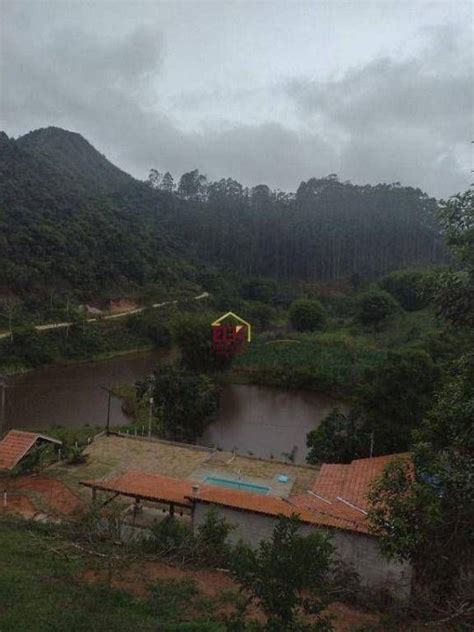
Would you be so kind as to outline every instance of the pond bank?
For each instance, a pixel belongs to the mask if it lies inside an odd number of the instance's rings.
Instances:
[[[42,369],[7,379],[6,395],[6,422],[4,430],[11,428],[47,429],[56,426],[75,428],[86,426],[104,428],[107,420],[108,391],[120,384],[132,384],[148,375],[159,362],[172,360],[174,351],[156,351],[123,355],[99,362],[90,362]],[[344,403],[319,393],[254,385],[224,384],[221,406],[217,419],[210,424],[198,442],[230,451],[236,449],[243,454],[252,454],[265,458],[281,459],[285,453],[290,454],[296,445],[295,462],[304,463],[306,452],[306,434],[317,426],[331,408],[338,405],[344,408]],[[124,414],[120,399],[111,397],[110,426],[117,427],[128,425],[131,420]]]

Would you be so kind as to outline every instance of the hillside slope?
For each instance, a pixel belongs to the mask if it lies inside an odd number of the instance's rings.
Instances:
[[[112,164],[79,134],[52,127],[31,132],[16,140],[0,133],[0,289],[25,294],[54,289],[99,294],[114,288],[123,291],[148,284],[157,284],[168,288],[196,278],[198,263],[227,269],[241,275],[261,275],[290,281],[347,278],[353,275],[373,278],[390,270],[409,265],[438,263],[446,257],[435,215],[437,202],[418,189],[392,184],[358,186],[340,181],[333,175],[301,183],[296,193],[273,192],[263,184],[250,189],[231,179],[209,182],[196,170],[182,176],[178,187],[165,189],[136,180]]]
[[[0,252],[3,264],[0,273],[0,285],[21,293],[53,288],[64,290],[74,288],[96,293],[110,287],[159,281],[166,285],[177,283],[182,277],[184,248],[171,235],[167,223],[169,211],[161,201],[161,196],[111,164],[79,135],[53,128],[30,133],[16,141],[2,133],[0,141]]]
[[[19,148],[31,154],[35,154],[44,164],[70,178],[76,181],[77,187],[85,189],[93,187],[96,191],[113,192],[133,182],[133,178],[112,164],[78,133],[71,132],[55,127],[50,127],[33,131],[19,138],[16,143]]]

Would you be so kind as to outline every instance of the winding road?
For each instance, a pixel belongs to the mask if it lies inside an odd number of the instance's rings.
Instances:
[[[108,320],[126,317],[127,316],[142,312],[148,307],[140,307],[135,309],[110,315],[91,318],[86,319],[86,322],[92,322]],[[58,323],[53,323],[38,325],[33,328],[39,331],[44,331],[69,327],[74,323],[70,322],[60,322]],[[171,301],[167,301],[160,303],[156,303],[151,306],[153,308],[159,308],[166,305],[175,304],[179,301],[177,300],[173,300]],[[206,298],[210,295],[208,292],[204,292],[192,298],[195,300],[201,300]],[[3,333],[0,333],[0,339],[5,338],[10,336],[10,332]]]

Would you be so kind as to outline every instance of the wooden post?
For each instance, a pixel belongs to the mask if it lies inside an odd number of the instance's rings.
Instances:
[[[174,503],[170,503],[170,507],[169,512],[170,517],[174,517]]]

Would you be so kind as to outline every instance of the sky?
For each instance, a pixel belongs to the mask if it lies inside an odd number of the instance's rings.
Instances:
[[[177,180],[182,173],[197,168],[211,180],[229,176],[250,187],[262,183],[293,192],[302,180],[333,174],[358,184],[386,182],[418,187],[436,197],[447,197],[467,188],[471,182],[474,98],[473,37],[474,3],[461,1],[304,1],[300,0],[234,1],[55,0],[0,0],[0,128],[14,138],[35,129],[52,125],[78,132],[122,169],[143,180],[151,168],[171,172]]]

